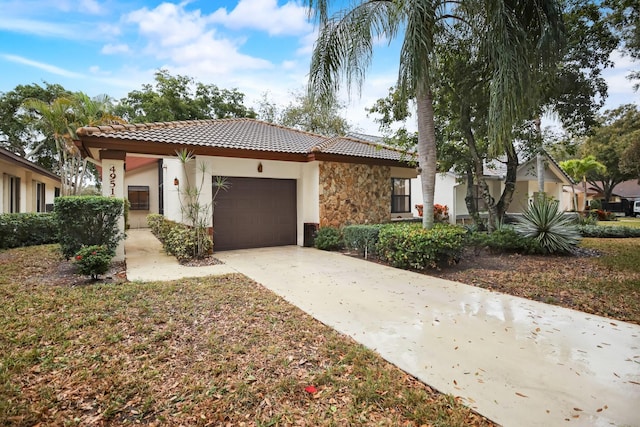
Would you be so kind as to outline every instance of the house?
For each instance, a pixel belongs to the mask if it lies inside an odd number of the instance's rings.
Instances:
[[[434,200],[437,204],[446,205],[449,209],[449,219],[451,223],[464,222],[470,219],[469,213],[465,201],[467,190],[467,184],[466,179],[450,171],[436,176],[436,180]],[[523,212],[527,207],[534,194],[538,192],[538,186],[536,158],[534,157],[521,163],[517,170],[515,190],[507,214],[518,214]],[[571,180],[552,157],[545,153],[545,165],[544,188],[546,194],[560,201],[560,209],[565,211],[572,210],[571,195],[563,191],[563,187],[572,184]],[[484,165],[484,176],[488,183],[491,195],[497,199],[501,196],[505,186],[506,164],[497,161],[493,161]],[[486,211],[485,203],[478,188],[474,188],[473,192],[481,212]]]
[[[634,201],[640,201],[640,185],[637,179],[624,181],[619,183],[613,188],[610,200],[605,200],[604,195],[597,187],[589,183],[587,185],[587,203],[589,206],[592,200],[599,200],[604,210],[610,211],[622,216],[628,215],[632,215],[631,211]],[[576,188],[580,202],[582,201],[583,186],[580,183]],[[569,186],[569,191],[571,191]]]
[[[55,197],[60,195],[61,182],[60,177],[36,164],[29,161],[3,148],[0,148],[0,169],[2,181],[0,187],[0,213],[25,213],[46,212],[52,210]]]
[[[414,167],[408,165],[398,151],[356,138],[342,137],[330,138],[251,119],[242,118],[141,124],[130,124],[79,128],[77,144],[84,156],[101,167],[103,195],[128,198],[131,205],[129,219],[130,227],[146,227],[146,216],[150,213],[159,213],[170,219],[185,222],[181,208],[186,186],[198,187],[203,183],[199,197],[202,203],[213,202],[215,177],[224,177],[231,188],[217,194],[211,217],[208,222],[213,231],[215,250],[221,250],[309,243],[310,234],[317,227],[386,222],[397,214],[410,214],[412,206],[409,191],[405,184],[417,174]],[[181,150],[192,152],[196,161],[186,169],[175,154]]]

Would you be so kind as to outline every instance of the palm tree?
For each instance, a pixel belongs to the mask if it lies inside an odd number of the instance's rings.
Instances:
[[[587,193],[587,175],[592,172],[606,173],[606,166],[596,160],[595,156],[591,155],[581,159],[571,159],[560,163],[561,168],[575,181],[581,181],[583,188],[583,198],[581,211],[585,211],[586,207]],[[576,208],[576,199],[575,190],[572,185],[573,203],[575,210]]]
[[[415,96],[417,107],[418,141],[417,151],[421,173],[424,204],[423,226],[430,229],[433,225],[433,208],[436,170],[436,141],[432,89],[433,55],[439,34],[448,30],[454,20],[464,23],[477,41],[476,51],[487,58],[493,69],[493,76],[490,88],[489,126],[494,148],[498,151],[510,137],[514,123],[528,115],[539,98],[540,88],[534,82],[559,58],[562,35],[561,13],[556,0],[530,0],[523,2],[499,0],[470,0],[463,2],[456,0],[361,0],[351,9],[340,11],[333,18],[328,16],[329,0],[305,0],[311,12],[320,23],[320,29],[311,60],[309,84],[309,96],[325,103],[332,103],[340,87],[340,78],[345,77],[349,90],[354,82],[361,86],[372,57],[375,42],[380,39],[391,41],[397,37],[402,37],[397,86],[404,100]]]
[[[77,93],[72,96],[59,97],[49,103],[36,99],[28,99],[23,103],[24,107],[37,113],[43,124],[43,128],[53,136],[55,142],[58,159],[58,172],[61,176],[61,195],[76,195],[81,193],[88,170],[86,159],[83,159],[74,142],[77,138],[76,131],[81,126],[92,126],[123,121],[110,113],[112,105],[109,97],[105,96],[90,98],[85,93]]]

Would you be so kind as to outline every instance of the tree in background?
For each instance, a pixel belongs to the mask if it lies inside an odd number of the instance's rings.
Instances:
[[[581,212],[586,210],[587,192],[587,175],[593,172],[606,173],[606,166],[597,161],[593,154],[586,157],[581,159],[572,159],[560,162],[560,166],[575,182],[582,181],[583,191],[583,199],[581,208]],[[575,190],[572,184],[572,199],[574,212],[577,209],[577,204]]]
[[[562,25],[557,2],[544,0],[521,2],[517,4],[498,0],[461,2],[451,1],[410,0],[397,2],[363,1],[328,18],[329,0],[307,0],[308,5],[320,23],[320,31],[312,56],[309,84],[310,96],[330,105],[339,89],[342,76],[346,79],[349,89],[354,82],[361,86],[372,57],[374,43],[380,39],[391,41],[397,38],[402,39],[397,87],[403,99],[415,97],[417,106],[418,140],[417,149],[421,175],[424,204],[423,227],[431,228],[434,222],[433,213],[436,165],[436,135],[433,104],[433,55],[438,35],[447,31],[451,23],[457,21],[467,25],[473,36],[476,50],[490,58],[492,77],[489,94],[489,139],[495,148],[510,140],[512,126],[531,110],[530,99],[537,100],[540,88],[535,84],[538,74],[555,65],[562,37]]]
[[[587,175],[587,181],[602,193],[606,201],[610,200],[614,187],[621,182],[638,177],[636,172],[640,166],[634,162],[632,157],[625,158],[626,155],[632,154],[633,147],[635,147],[640,136],[640,112],[634,104],[627,104],[613,110],[607,110],[600,118],[601,124],[580,148],[583,156],[592,155],[606,167],[606,171],[593,171]]]
[[[56,171],[61,177],[61,192],[63,196],[81,194],[89,171],[86,158],[82,158],[81,154],[73,142],[77,139],[76,130],[81,126],[93,126],[123,121],[112,114],[112,101],[107,95],[91,99],[85,94],[80,92],[71,95],[59,97],[50,102],[46,102],[39,99],[28,99],[24,101],[23,106],[37,123],[44,134],[52,137],[55,143],[57,164]]]
[[[57,166],[56,151],[56,143],[52,135],[46,133],[41,122],[24,108],[23,104],[26,99],[36,99],[46,103],[52,103],[56,98],[73,95],[59,84],[50,84],[45,82],[43,87],[37,84],[15,86],[13,90],[0,94],[0,146],[18,155],[43,167],[48,170],[55,171]]]
[[[257,115],[253,110],[244,105],[244,94],[235,89],[221,89],[212,83],[208,85],[194,81],[192,77],[178,75],[173,77],[167,70],[162,69],[155,72],[155,84],[144,84],[141,90],[129,92],[126,98],[121,99],[113,113],[132,123],[173,121],[247,117],[253,118]]]
[[[258,117],[262,120],[284,126],[304,131],[331,137],[336,136],[342,136],[347,134],[351,128],[346,119],[339,114],[345,108],[337,103],[329,105],[315,104],[311,98],[305,93],[299,92],[291,92],[293,100],[285,107],[280,108],[268,99],[267,94],[263,94],[258,113]]]
[[[640,7],[637,0],[605,0],[601,6],[610,8],[611,12],[609,16],[610,23],[616,30],[620,36],[622,43],[621,50],[637,61],[640,59]],[[631,80],[640,80],[640,71],[633,71],[627,76]],[[633,89],[638,90],[640,83],[636,83]]]

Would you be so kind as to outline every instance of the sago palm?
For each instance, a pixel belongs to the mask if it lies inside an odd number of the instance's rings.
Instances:
[[[490,88],[490,133],[495,144],[499,146],[509,137],[514,123],[530,114],[540,89],[535,83],[540,74],[555,63],[561,52],[562,26],[560,10],[556,0],[531,0],[520,2],[500,0],[469,0],[464,2],[444,0],[360,0],[351,8],[329,17],[330,0],[306,0],[308,6],[320,23],[320,30],[312,56],[309,81],[309,96],[326,103],[334,102],[342,77],[346,80],[349,90],[355,82],[360,88],[372,58],[375,43],[381,39],[390,42],[398,37],[402,39],[397,87],[405,99],[415,97],[417,108],[418,142],[418,161],[421,169],[422,189],[425,207],[423,221],[424,228],[432,228],[436,165],[436,142],[432,90],[433,56],[437,35],[449,29],[452,20],[464,23],[477,41],[476,50],[487,59],[493,70],[493,77]]]

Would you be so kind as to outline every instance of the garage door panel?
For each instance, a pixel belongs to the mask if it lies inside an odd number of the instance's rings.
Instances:
[[[225,192],[219,192],[214,211],[214,250],[223,250],[296,244],[297,235],[296,200],[296,181],[279,179],[237,178],[227,178],[230,188]]]

